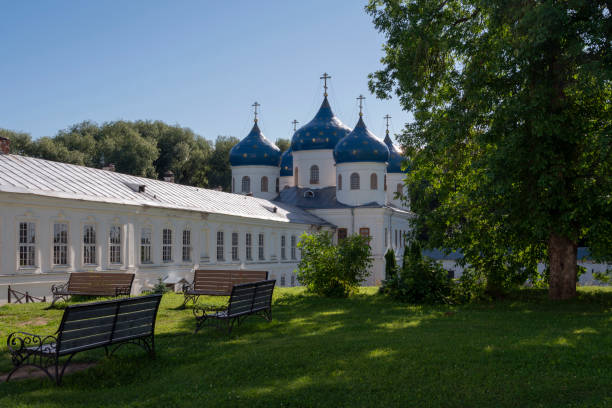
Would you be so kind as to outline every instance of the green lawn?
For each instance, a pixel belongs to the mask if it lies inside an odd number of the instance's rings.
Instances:
[[[0,407],[74,407],[93,406],[165,407],[182,406],[205,407],[374,406],[511,407],[612,406],[612,290],[581,288],[579,300],[552,304],[541,291],[526,290],[503,302],[451,307],[417,307],[394,302],[376,295],[373,288],[362,289],[362,294],[346,299],[325,299],[304,294],[301,288],[276,289],[272,323],[251,317],[228,338],[226,334],[211,328],[204,328],[195,336],[192,310],[175,310],[182,300],[179,295],[165,295],[158,317],[156,335],[157,358],[153,361],[138,347],[125,347],[109,360],[101,350],[78,354],[75,361],[100,361],[96,367],[64,377],[64,386],[57,388],[47,379],[23,380],[0,384]],[[55,332],[62,310],[45,311],[42,304],[0,306],[0,373],[10,370],[10,362],[5,343],[9,331],[23,330],[41,334]]]

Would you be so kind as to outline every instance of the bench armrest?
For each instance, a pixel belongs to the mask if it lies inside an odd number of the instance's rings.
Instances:
[[[11,356],[13,363],[17,365],[33,354],[42,354],[46,346],[57,344],[57,338],[52,335],[41,336],[25,332],[14,332],[9,335],[7,339],[7,348]],[[54,345],[52,350],[55,350]]]
[[[67,283],[59,284],[54,284],[51,286],[51,290],[52,294],[62,293],[66,293],[68,289],[68,286],[69,282],[65,282]]]
[[[194,316],[201,318],[202,317],[207,313],[205,312],[215,312],[227,310],[228,305],[214,305],[196,304],[193,309],[193,312]]]

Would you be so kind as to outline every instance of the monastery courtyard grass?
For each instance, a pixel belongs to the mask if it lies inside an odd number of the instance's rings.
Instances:
[[[62,387],[56,387],[47,379],[29,379],[0,384],[0,407],[214,407],[237,406],[247,407],[370,406],[515,407],[612,406],[612,290],[581,288],[579,298],[569,302],[550,303],[543,291],[525,290],[501,302],[455,306],[414,306],[395,302],[375,294],[375,288],[363,288],[361,294],[345,299],[326,299],[305,294],[301,288],[276,289],[271,323],[257,317],[248,318],[231,336],[212,328],[205,328],[195,335],[191,309],[177,310],[183,297],[173,294],[164,296],[157,320],[156,337],[157,359],[150,359],[140,348],[127,346],[108,360],[101,349],[80,354],[73,361],[98,363],[87,370],[66,375]],[[55,332],[63,310],[43,310],[44,304],[0,306],[0,373],[6,373],[11,367],[6,345],[7,333],[18,330],[42,334]]]

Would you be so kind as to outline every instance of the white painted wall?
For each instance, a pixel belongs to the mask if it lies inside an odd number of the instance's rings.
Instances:
[[[386,194],[384,190],[384,178],[386,167],[386,163],[370,162],[363,162],[359,163],[339,163],[336,168],[337,177],[342,176],[342,190],[337,189],[337,200],[343,204],[355,206],[375,202],[380,205],[386,205]],[[359,174],[360,182],[360,190],[351,190],[351,175],[355,173]],[[372,191],[371,187],[370,178],[373,173],[377,176],[377,189]]]
[[[317,150],[292,151],[293,161],[293,175],[296,176],[296,167],[298,170],[298,187],[319,188],[335,186],[335,177],[336,175],[335,162],[333,158],[333,150],[329,149],[321,149]],[[310,167],[316,164],[319,168],[319,184],[310,184]]]
[[[250,183],[251,191],[255,197],[266,199],[274,199],[278,194],[276,190],[276,181],[280,173],[280,168],[273,166],[232,166],[232,184],[233,192],[239,194],[246,194],[249,192],[242,192],[242,179],[246,176],[250,178]],[[268,192],[261,192],[261,181],[263,177],[268,177]]]
[[[403,180],[405,177],[405,175],[401,173],[387,173],[387,189],[386,194],[387,198],[387,202],[392,204],[400,208],[409,209],[409,200],[406,206],[401,200],[395,198],[395,194],[398,190],[398,185],[402,185],[401,190],[403,195],[407,197],[408,196],[406,187],[405,186]]]
[[[284,177],[280,177],[280,191],[281,191],[286,188],[293,187],[294,185],[294,180],[293,176],[282,176]]]

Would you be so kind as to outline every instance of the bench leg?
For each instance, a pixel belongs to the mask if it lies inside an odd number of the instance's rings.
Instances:
[[[196,317],[196,328],[194,332],[195,335],[201,328],[205,323],[207,318],[206,319],[206,315],[205,315],[201,317]]]
[[[61,370],[58,376],[59,362],[56,362],[55,367],[56,384],[60,387],[62,380],[63,376],[66,369],[71,360],[76,353],[72,353],[74,354],[71,354],[63,365]]]

